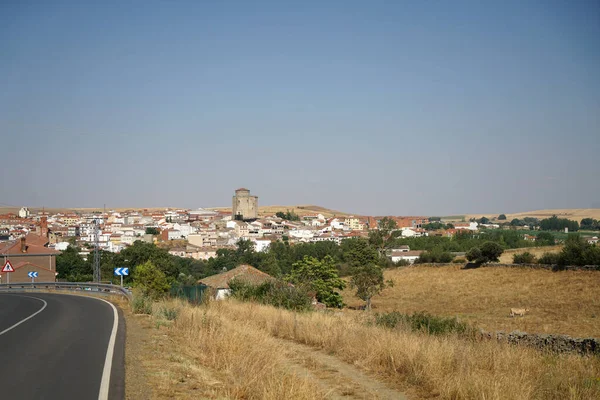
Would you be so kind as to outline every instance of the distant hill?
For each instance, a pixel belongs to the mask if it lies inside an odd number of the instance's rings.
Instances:
[[[341,216],[350,215],[350,214],[343,212],[326,208],[324,207],[313,205],[290,205],[286,206],[280,205],[273,205],[269,206],[259,206],[259,216],[264,216],[273,215],[278,212],[283,212],[290,211],[295,213],[300,216],[318,214],[318,213],[322,214],[326,217]],[[215,208],[209,208],[213,210],[231,211],[231,207],[219,207]]]
[[[591,208],[587,209],[552,209],[531,211],[515,213],[505,213],[508,221],[509,221],[515,218],[520,219],[527,217],[531,217],[541,219],[549,218],[555,215],[560,218],[565,218],[578,221],[579,222],[584,218],[589,218],[600,219],[600,208]],[[499,213],[493,214],[487,213],[489,214],[474,214],[464,215],[467,221],[471,218],[481,218],[483,215],[489,218],[498,217]]]

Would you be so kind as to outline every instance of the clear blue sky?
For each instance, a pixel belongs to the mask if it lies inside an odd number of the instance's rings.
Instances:
[[[2,158],[0,204],[55,207],[229,206],[234,189],[244,186],[259,196],[259,204],[315,204],[360,214],[431,215],[477,212],[509,212],[548,208],[600,207],[600,1],[592,1],[151,1],[45,1],[7,0],[0,2],[0,127]]]

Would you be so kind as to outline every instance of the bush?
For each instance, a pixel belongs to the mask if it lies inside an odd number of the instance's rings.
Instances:
[[[552,265],[557,264],[559,263],[560,255],[557,253],[544,253],[538,260],[538,264],[543,264]]]
[[[532,264],[536,262],[536,256],[528,252],[523,252],[525,253],[518,254],[514,254],[513,257],[513,263],[516,264]]]
[[[304,291],[280,281],[268,281],[258,285],[254,285],[246,281],[239,279],[234,279],[228,283],[231,290],[231,297],[244,301],[251,301],[296,311],[303,311],[312,309],[312,300],[308,294]]]
[[[169,291],[170,287],[165,274],[151,262],[149,261],[137,266],[133,274],[135,284],[139,289],[143,295],[152,299],[158,299],[165,296],[165,294]]]
[[[461,257],[462,258],[457,258],[452,261],[452,263],[459,264],[463,264],[467,262],[467,260],[466,259]]]
[[[178,315],[179,311],[176,307],[169,306],[165,305],[164,305],[160,307],[159,311],[159,315],[163,317],[167,320],[172,321],[176,319]]]
[[[135,291],[131,302],[132,312],[136,314],[143,314],[152,315],[152,300],[146,296],[145,296],[139,291]]]
[[[442,335],[455,334],[466,335],[475,332],[467,323],[459,321],[457,318],[435,316],[425,312],[416,312],[412,314],[403,314],[397,311],[379,314],[375,314],[375,323],[376,325],[392,329],[399,325],[403,325],[409,327],[412,331],[421,332],[433,335]]]
[[[451,262],[454,257],[449,252],[437,250],[436,248],[432,250],[423,252],[415,262],[416,263],[447,263]]]
[[[402,259],[398,261],[393,264],[397,267],[408,266],[412,264],[407,260]]]

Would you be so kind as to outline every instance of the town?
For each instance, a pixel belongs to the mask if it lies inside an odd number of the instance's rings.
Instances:
[[[410,216],[406,217],[386,216],[326,215],[306,209],[300,215],[290,211],[280,211],[270,215],[259,215],[258,196],[251,195],[250,190],[242,188],[235,190],[231,209],[152,209],[108,211],[50,213],[42,210],[34,214],[26,207],[22,207],[17,214],[0,215],[0,252],[5,261],[10,258],[15,262],[12,283],[31,280],[25,272],[38,272],[38,281],[55,281],[57,274],[55,257],[71,246],[76,246],[83,260],[88,260],[95,249],[117,254],[139,241],[157,245],[173,256],[205,261],[216,258],[220,249],[236,250],[241,241],[248,241],[256,252],[267,252],[272,243],[283,242],[290,244],[330,242],[340,245],[344,239],[369,238],[369,232],[379,229],[380,222],[384,219],[394,224],[394,238],[399,239],[434,237],[450,238],[460,235],[476,236],[481,232],[504,228],[523,231],[518,236],[522,244],[526,242],[551,245],[561,241],[550,233],[533,234],[535,229],[540,229],[540,221],[534,218],[508,221],[504,215],[443,223],[439,217]],[[407,244],[385,248],[390,263],[413,263],[420,260],[434,262],[439,260],[426,258],[423,249],[412,249]],[[588,244],[598,243],[598,236],[586,236]],[[576,222],[564,220],[576,231],[579,226]],[[459,249],[452,256],[465,256]]]

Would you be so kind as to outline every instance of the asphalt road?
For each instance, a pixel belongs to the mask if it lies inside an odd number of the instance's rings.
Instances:
[[[20,400],[37,399],[65,400],[72,399],[82,400],[91,399],[124,399],[124,347],[125,327],[122,316],[118,316],[115,330],[115,310],[111,304],[94,298],[70,295],[37,293],[0,294],[0,398]]]

